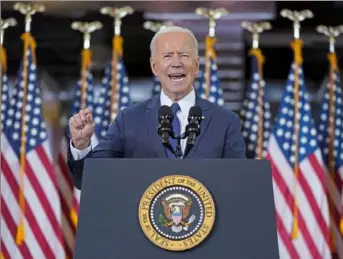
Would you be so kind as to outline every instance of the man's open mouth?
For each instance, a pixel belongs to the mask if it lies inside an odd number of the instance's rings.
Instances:
[[[174,82],[182,81],[185,77],[187,75],[180,73],[177,73],[169,75],[169,78]]]

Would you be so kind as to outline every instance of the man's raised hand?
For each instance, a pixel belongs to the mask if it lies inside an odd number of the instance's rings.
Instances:
[[[87,108],[83,110],[71,117],[69,121],[69,126],[71,134],[72,143],[75,148],[81,150],[85,149],[89,146],[91,142],[91,138],[94,132],[94,130],[95,124],[93,119],[92,112],[90,109]]]

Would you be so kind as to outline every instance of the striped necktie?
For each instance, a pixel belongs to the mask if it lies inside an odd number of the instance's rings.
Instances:
[[[177,113],[180,109],[180,107],[178,103],[173,103],[171,107],[173,115],[172,125],[174,134],[178,137],[179,136],[181,135],[181,129],[180,122],[177,116]],[[170,143],[174,151],[175,151],[177,146],[178,140],[170,137]],[[168,150],[167,149],[168,157],[171,158],[175,158],[175,155]]]

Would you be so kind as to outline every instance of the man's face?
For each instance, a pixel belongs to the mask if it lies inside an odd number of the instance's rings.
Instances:
[[[170,96],[181,97],[189,93],[192,88],[194,79],[199,69],[199,58],[196,54],[195,50],[195,46],[191,36],[184,32],[170,32],[162,35],[157,38],[155,47],[156,47],[155,55],[152,56],[150,60],[152,71],[154,75],[159,77],[161,81],[162,87],[165,93]]]

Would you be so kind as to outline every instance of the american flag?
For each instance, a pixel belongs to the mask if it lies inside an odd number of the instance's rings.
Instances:
[[[153,81],[152,96],[153,96],[160,93],[161,89],[161,84],[160,79],[156,76],[153,77]]]
[[[204,70],[201,71],[201,75],[199,81],[199,87],[198,92],[201,97],[208,100],[213,103],[222,106],[224,105],[223,92],[220,86],[220,80],[218,76],[218,68],[216,62],[216,56],[215,51],[213,47],[215,43],[215,38],[208,36],[206,38],[206,45],[207,47],[205,53],[205,57],[206,55],[205,61]]]
[[[325,90],[324,97],[321,103],[320,110],[320,114],[318,124],[318,134],[319,144],[322,151],[324,162],[328,172],[328,183],[328,192],[330,207],[331,220],[330,225],[331,238],[332,251],[336,256],[338,258],[343,259],[343,244],[342,233],[340,233],[340,219],[342,215],[342,201],[343,165],[343,113],[342,93],[339,72],[336,63],[337,59],[335,53],[330,53],[330,58],[332,70],[330,74],[330,80]],[[332,121],[330,119],[332,113]]]
[[[264,91],[265,83],[262,76],[262,63],[264,62],[264,58],[261,53],[260,49],[252,49],[251,52],[252,58],[251,62],[252,66],[252,81],[250,86],[248,89],[244,103],[243,109],[241,110],[242,122],[242,133],[247,145],[247,156],[250,158],[260,158],[265,157],[271,128],[271,119],[270,104],[266,100]],[[262,110],[260,119],[260,111],[259,96],[261,96],[261,100]],[[262,144],[262,154],[259,154],[259,148]],[[261,136],[261,144],[259,144],[259,136]]]
[[[96,126],[95,127],[95,133],[98,139],[105,137],[110,124],[114,119],[118,111],[123,109],[131,105],[132,101],[131,102],[130,91],[128,85],[128,79],[126,70],[124,62],[122,56],[118,55],[118,61],[114,70],[116,75],[116,82],[114,92],[112,90],[112,63],[117,63],[112,60],[111,64],[108,64],[105,71],[105,76],[103,80],[103,86],[101,87],[100,94],[99,98],[95,104],[94,118]]]
[[[75,237],[79,207],[81,191],[74,187],[67,165],[67,149],[70,143],[70,137],[71,139],[69,128],[64,131],[66,135],[62,138],[60,150],[58,157],[57,170],[60,195],[63,214],[62,213],[63,221],[63,229],[65,246],[66,252],[69,258],[72,258],[75,242]],[[71,116],[75,115],[82,109],[88,108],[93,109],[93,88],[92,84],[93,78],[91,71],[91,65],[90,58],[91,54],[90,50],[83,50],[82,55],[82,62],[81,77],[73,89],[73,94],[71,112]],[[94,146],[99,142],[94,134],[92,140],[92,145]]]
[[[35,59],[35,42],[30,33],[24,33],[24,53],[23,62],[20,67],[17,83],[7,111],[4,131],[1,137],[2,162],[1,189],[1,245],[4,258],[23,258],[27,259],[46,258],[65,258],[65,253],[63,245],[63,237],[61,227],[61,208],[52,156],[48,142],[46,126],[42,114],[40,90],[37,78],[37,69]],[[25,233],[17,240],[18,234],[22,226]],[[22,146],[21,139],[24,145]]]
[[[305,86],[303,68],[297,55],[290,71],[287,83],[279,109],[279,113],[269,142],[267,158],[271,161],[273,176],[273,180],[280,258],[300,259],[331,258],[329,243],[329,222],[326,180],[326,174],[320,148],[318,144],[317,133],[312,116],[308,94]],[[299,51],[301,42],[297,39],[293,44],[293,49]],[[298,81],[299,89],[298,95],[294,92]],[[294,124],[295,118],[299,119],[297,128]],[[295,112],[296,103],[299,109],[296,116]],[[297,138],[295,128],[299,129]],[[300,99],[296,102],[297,95]],[[293,207],[297,204],[296,209]]]

